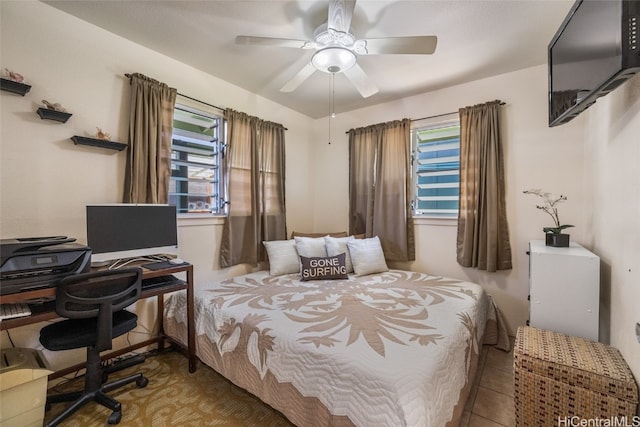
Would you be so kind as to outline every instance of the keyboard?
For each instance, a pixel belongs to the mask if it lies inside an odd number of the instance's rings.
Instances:
[[[0,305],[0,320],[10,319],[11,318],[27,316],[31,315],[31,311],[27,303],[4,303]]]
[[[157,276],[155,277],[142,279],[142,290],[151,289],[164,286],[180,284],[184,284],[185,282],[173,275],[164,275],[162,276]]]

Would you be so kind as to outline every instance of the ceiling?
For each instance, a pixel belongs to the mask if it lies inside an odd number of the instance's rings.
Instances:
[[[327,0],[193,1],[53,0],[45,3],[107,30],[313,118],[326,117],[330,112],[331,74],[316,72],[291,93],[280,92],[280,88],[309,61],[312,51],[292,48],[235,45],[236,35],[262,36],[311,40],[316,27],[327,20]],[[380,91],[367,99],[362,97],[344,75],[335,75],[335,112],[340,113],[425,92],[545,63],[547,59],[547,45],[573,4],[573,0],[441,0],[392,1],[360,0],[356,3],[350,30],[358,38],[369,38],[426,35],[438,35],[438,45],[433,55],[376,55],[360,56],[357,61]],[[213,103],[220,102],[207,96],[205,101]],[[171,82],[179,90],[179,84]],[[196,97],[200,94],[187,94]]]

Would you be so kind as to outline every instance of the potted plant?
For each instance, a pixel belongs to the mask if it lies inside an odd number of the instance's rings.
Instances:
[[[550,193],[543,192],[539,189],[533,189],[522,191],[526,194],[531,194],[539,197],[543,199],[543,203],[536,205],[537,208],[542,210],[552,217],[555,225],[552,227],[544,227],[543,229],[546,238],[545,242],[547,246],[558,247],[568,247],[569,245],[570,235],[562,233],[563,230],[575,226],[568,224],[561,224],[559,218],[557,205],[562,202],[567,200],[567,197],[563,195],[555,196]]]

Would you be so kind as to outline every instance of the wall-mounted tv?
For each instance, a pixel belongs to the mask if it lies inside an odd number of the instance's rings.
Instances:
[[[556,126],[570,121],[595,102],[598,97],[606,95],[640,70],[640,48],[638,30],[640,26],[640,1],[612,0],[577,0],[548,46],[549,86],[549,126]]]
[[[92,250],[92,262],[100,262],[162,254],[177,255],[177,228],[176,207],[168,205],[140,204],[107,204],[103,205],[86,205],[87,244]]]

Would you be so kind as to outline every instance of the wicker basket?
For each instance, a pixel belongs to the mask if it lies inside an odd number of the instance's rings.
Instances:
[[[608,345],[581,338],[529,327],[520,327],[517,332],[514,351],[515,403],[516,426],[529,426],[567,425],[558,422],[575,417],[586,420],[617,418],[632,423],[638,403],[638,389],[631,372],[618,350]]]

